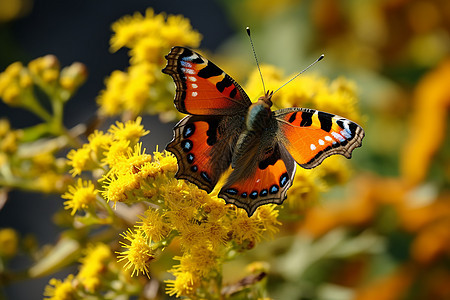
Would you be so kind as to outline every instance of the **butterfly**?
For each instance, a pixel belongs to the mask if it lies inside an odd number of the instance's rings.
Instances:
[[[174,126],[174,138],[165,148],[176,156],[178,163],[177,179],[185,179],[209,193],[213,190],[220,178],[231,166],[232,170],[219,192],[218,197],[245,210],[250,218],[259,206],[270,203],[282,204],[293,181],[297,164],[306,169],[317,167],[328,155],[340,154],[351,159],[352,150],[361,145],[365,132],[358,124],[336,115],[311,109],[295,107],[271,111],[273,92],[267,92],[253,104],[241,86],[227,74],[210,61],[188,48],[176,46],[166,55],[167,63],[162,72],[171,76],[176,86],[175,105],[179,112],[189,114]]]

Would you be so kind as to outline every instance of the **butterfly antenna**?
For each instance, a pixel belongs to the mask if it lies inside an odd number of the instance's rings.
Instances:
[[[318,62],[324,58],[324,54],[321,54],[319,58],[318,58],[312,63],[307,67],[292,78],[285,83],[280,87],[272,94],[274,94],[282,88],[288,84],[299,76],[310,68]]]
[[[263,92],[265,93],[266,91],[264,82],[261,70],[259,64],[257,56],[255,50],[253,42],[251,37],[250,28],[248,27],[246,27],[246,31],[249,37],[253,53],[256,63],[258,70],[260,74],[261,79],[263,87]]]

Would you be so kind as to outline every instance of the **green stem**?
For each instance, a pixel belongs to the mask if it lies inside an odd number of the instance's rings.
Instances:
[[[50,113],[40,105],[39,101],[36,99],[34,94],[33,93],[29,93],[26,97],[26,99],[23,105],[23,107],[27,109],[39,117],[43,120],[48,123],[50,123],[53,119]]]

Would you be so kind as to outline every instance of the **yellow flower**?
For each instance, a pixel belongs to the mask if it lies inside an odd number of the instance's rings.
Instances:
[[[114,202],[114,204],[118,202],[132,202],[137,201],[136,196],[139,191],[139,187],[140,187],[137,175],[132,173],[125,173],[118,175],[114,175],[107,177],[103,186],[102,196],[108,201]]]
[[[260,228],[264,231],[269,233],[273,235],[275,233],[279,231],[279,229],[277,226],[281,225],[281,222],[277,220],[279,213],[277,209],[277,205],[273,204],[269,204],[267,205],[259,206],[255,213],[255,218],[258,220]]]
[[[66,163],[73,168],[69,171],[73,176],[80,175],[82,171],[91,170],[98,166],[92,159],[91,154],[91,150],[88,144],[84,144],[82,148],[77,149],[73,149],[68,153],[67,157],[69,161]]]
[[[113,141],[113,138],[111,134],[106,133],[106,134],[101,131],[97,130],[96,130],[88,136],[89,146],[91,150],[94,157],[93,159],[98,162],[102,161],[104,158],[104,150],[110,147]]]
[[[15,131],[10,131],[1,139],[0,144],[0,151],[3,152],[11,154],[16,152],[18,148],[19,144],[19,140],[23,134],[24,133],[20,130],[13,130]]]
[[[139,216],[140,220],[136,226],[138,230],[144,232],[148,239],[152,241],[157,242],[161,240],[168,235],[170,231],[169,224],[167,224],[167,221],[158,211],[151,207],[149,207],[145,212],[143,216]]]
[[[102,244],[96,244],[98,245],[88,247],[87,253],[84,257],[80,259],[81,265],[82,263],[79,273],[77,274],[77,278],[87,291],[94,292],[98,289],[102,279],[102,275],[107,269],[107,265],[112,258],[112,254],[110,249],[108,245]]]
[[[246,213],[241,209],[236,209],[236,216],[231,225],[232,235],[233,240],[240,245],[243,245],[244,243],[248,243],[247,246],[252,249],[256,243],[260,241],[262,237],[262,233],[259,226],[259,222],[256,217],[256,214],[249,218]]]
[[[335,155],[328,158],[319,166],[313,171],[317,172],[316,177],[318,176],[323,183],[322,187],[327,187],[338,184],[341,185],[345,184],[349,179],[351,175],[351,167],[349,161],[341,156]]]
[[[84,83],[87,78],[87,69],[85,65],[78,62],[76,62],[71,65],[66,67],[61,70],[61,74],[59,80],[61,87],[65,89],[72,94]]]
[[[318,202],[319,198],[320,192],[322,188],[319,184],[319,173],[315,170],[308,170],[300,168],[297,168],[292,187],[288,191],[287,195],[289,200],[284,203],[287,203],[291,210],[295,212],[303,214],[305,210]]]
[[[145,36],[150,35],[157,35],[164,22],[164,14],[155,15],[153,9],[147,9],[144,16],[137,12],[132,16],[125,16],[113,23],[112,28],[114,34],[111,40],[111,48],[113,52],[125,46],[129,48],[133,47],[136,42]]]
[[[282,84],[283,76],[283,72],[278,68],[274,66],[270,65],[261,65],[261,73],[263,74],[266,90],[274,91]],[[264,95],[266,91],[263,91],[263,88],[259,71],[255,68],[250,75],[245,86],[245,89],[249,97],[253,101]],[[276,98],[272,101],[274,101],[278,98]]]
[[[141,137],[146,135],[150,132],[144,129],[143,125],[141,124],[142,120],[142,117],[137,117],[135,121],[127,121],[125,124],[117,121],[116,125],[112,125],[108,131],[110,133],[113,135],[114,139],[119,141],[121,140],[130,141],[131,145],[135,145]]]
[[[7,67],[4,72],[0,73],[0,96],[6,104],[13,106],[18,106],[23,104],[27,95],[31,92],[32,82],[30,75],[28,71],[21,62],[15,62]]]
[[[55,82],[59,79],[60,71],[60,64],[57,58],[53,55],[45,55],[47,56],[40,57],[33,60],[28,64],[28,68],[31,74],[35,79],[37,84],[45,88],[49,84],[57,83]]]
[[[115,163],[110,169],[110,174],[113,173],[118,174],[131,173],[135,174],[138,173],[144,164],[151,162],[152,158],[150,154],[145,154],[145,148],[141,151],[142,143],[137,143],[134,147],[133,151],[129,148],[126,155],[120,156],[116,159]]]
[[[21,17],[27,15],[30,11],[32,7],[33,2],[32,1],[22,0],[12,0],[10,1],[0,1],[0,23],[5,23]]]
[[[76,290],[73,283],[74,276],[71,274],[63,281],[54,278],[50,279],[49,284],[45,288],[44,295],[46,300],[64,300],[75,299],[76,294]]]
[[[203,231],[202,227],[194,223],[190,223],[188,219],[187,222],[184,222],[182,227],[176,223],[171,224],[178,225],[176,229],[178,229],[180,236],[180,244],[183,249],[188,250],[195,246],[202,245],[208,237]],[[178,213],[177,217],[179,218],[184,217]]]
[[[149,104],[152,84],[155,82],[155,76],[153,75],[155,72],[156,66],[145,63],[142,63],[130,66],[128,70],[128,80],[122,92],[123,94],[123,108],[127,111],[129,111],[136,115],[143,111],[145,107]]]
[[[63,199],[67,199],[69,200],[64,202],[65,208],[67,210],[72,210],[70,215],[74,215],[77,211],[81,209],[86,210],[91,206],[95,204],[98,191],[95,190],[94,184],[90,181],[84,181],[79,177],[76,187],[72,185],[68,187],[68,192],[61,196]]]
[[[35,188],[37,191],[41,191],[45,193],[59,192],[63,192],[68,182],[68,178],[67,177],[56,172],[52,170],[49,170],[44,172],[40,172],[38,177],[34,180]]]
[[[118,70],[114,70],[111,74],[105,81],[106,89],[102,90],[97,98],[97,102],[100,107],[100,113],[107,116],[111,116],[120,113],[123,109],[124,98],[123,97],[123,91],[128,82],[128,74]]]
[[[198,47],[202,38],[201,34],[193,30],[189,20],[180,15],[169,15],[166,24],[162,27],[161,31],[161,35],[163,39],[169,46],[180,45],[186,45],[194,48]]]
[[[11,130],[11,126],[9,120],[5,118],[1,118],[0,121],[0,138],[2,138]]]
[[[172,272],[176,279],[166,280],[166,293],[171,296],[176,296],[176,297],[192,295],[195,291],[200,285],[200,280],[191,273],[187,272]]]
[[[313,108],[332,113],[348,118],[358,123],[361,123],[361,117],[357,108],[357,92],[355,83],[342,77],[340,77],[335,80],[327,87],[323,87],[316,90],[316,94],[312,99]]]
[[[126,140],[118,140],[113,142],[108,146],[110,147],[107,146],[102,163],[106,165],[113,166],[117,163],[115,162],[122,160],[124,156],[125,157],[129,150],[130,141]]]
[[[184,45],[192,47],[198,47],[201,39],[201,35],[192,29],[189,20],[181,16],[175,16],[169,15],[165,22],[165,15],[161,14],[155,15],[153,9],[147,9],[144,17],[140,13],[136,13],[132,16],[125,16],[113,24],[112,27],[114,34],[111,40],[111,50],[116,51],[125,46],[131,49],[141,40],[151,37],[155,39],[160,39],[167,49],[175,45]]]
[[[123,248],[127,248],[128,249],[120,253],[120,251],[118,256],[119,262],[124,261],[126,262],[124,266],[125,269],[133,269],[131,276],[138,275],[142,273],[149,277],[149,262],[154,259],[154,254],[153,254],[148,240],[143,232],[139,230],[135,231],[129,230],[121,235],[124,239],[128,240],[130,244],[124,242],[120,242]]]
[[[205,223],[201,224],[201,229],[205,238],[203,244],[211,244],[212,248],[216,250],[219,246],[223,246],[229,238],[228,235],[229,229],[226,223],[221,221],[216,221],[212,217],[211,220]]]
[[[200,244],[192,247],[188,252],[186,252],[180,260],[180,265],[182,270],[187,270],[192,273],[197,273],[200,278],[207,277],[212,271],[217,269],[221,255],[220,257],[220,252],[219,252],[205,245]]]
[[[130,50],[131,58],[131,63],[134,64],[158,62],[161,58],[161,54],[166,48],[166,44],[160,37],[154,36],[148,36],[137,41],[135,46]]]
[[[14,256],[17,252],[18,248],[18,237],[17,233],[14,229],[8,228],[2,228],[4,229],[0,229],[0,257],[7,258]]]

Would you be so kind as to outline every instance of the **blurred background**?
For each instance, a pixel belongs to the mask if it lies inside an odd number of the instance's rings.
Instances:
[[[89,73],[88,80],[66,106],[65,124],[69,129],[79,123],[87,123],[94,117],[97,107],[95,99],[104,86],[104,80],[114,70],[124,70],[130,64],[126,48],[114,53],[110,51],[111,24],[123,16],[152,7],[156,13],[181,14],[190,19],[192,26],[204,36],[200,48],[230,75],[243,85],[255,65],[245,28],[250,25],[259,62],[271,64],[289,74],[298,72],[324,52],[326,58],[310,72],[333,79],[342,76],[354,83],[359,100],[360,122],[366,133],[362,148],[355,150],[351,164],[351,175],[344,186],[327,191],[318,203],[302,212],[300,221],[292,222],[282,220],[281,232],[275,243],[268,242],[251,251],[243,259],[268,261],[274,274],[269,281],[270,297],[283,299],[450,299],[450,197],[449,190],[450,164],[449,122],[450,90],[450,2],[446,0],[392,0],[346,1],[330,0],[302,1],[298,0],[164,1],[88,1],[64,2],[53,0],[0,0],[0,72],[15,61],[27,62],[40,56],[53,53],[64,67],[78,60],[86,65]],[[0,227],[16,228],[22,237],[33,233],[41,244],[56,242],[59,229],[53,224],[52,216],[63,205],[60,196],[11,191],[8,202],[0,209]],[[171,140],[173,123],[162,123],[157,116],[144,116],[144,126],[152,132],[143,144],[151,151],[159,144],[161,148]],[[5,287],[6,299],[40,299],[49,277],[17,283]],[[0,118],[7,117],[13,128],[25,128],[39,121],[33,114],[0,103]],[[27,261],[18,257],[12,264],[18,269],[25,268]]]

